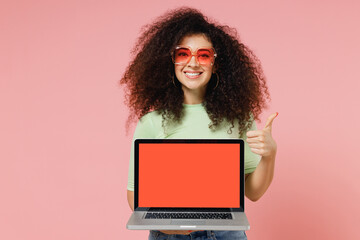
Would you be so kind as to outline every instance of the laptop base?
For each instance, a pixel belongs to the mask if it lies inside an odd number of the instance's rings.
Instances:
[[[127,229],[132,230],[213,230],[230,231],[249,230],[250,226],[245,213],[243,212],[232,212],[233,219],[229,220],[219,219],[145,219],[146,211],[135,211],[131,216],[127,224]]]

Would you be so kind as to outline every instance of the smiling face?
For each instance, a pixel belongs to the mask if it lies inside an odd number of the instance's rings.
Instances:
[[[176,77],[182,85],[185,97],[185,103],[189,103],[192,104],[202,102],[203,98],[205,94],[207,85],[211,77],[213,72],[215,71],[214,64],[199,64],[195,56],[192,56],[190,61],[186,64],[182,65],[178,64],[174,64],[175,66],[175,73]],[[213,48],[212,43],[202,34],[192,35],[186,36],[179,42],[178,46],[187,46],[192,50],[192,54],[195,54],[197,49],[202,48]]]

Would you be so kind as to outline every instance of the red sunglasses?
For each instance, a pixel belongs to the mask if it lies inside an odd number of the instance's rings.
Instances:
[[[200,66],[201,65],[213,65],[216,57],[217,55],[214,49],[215,48],[211,48],[203,47],[197,49],[194,55],[190,47],[186,46],[177,46],[172,53],[172,59],[174,64],[183,65],[185,65],[189,63],[193,55]]]

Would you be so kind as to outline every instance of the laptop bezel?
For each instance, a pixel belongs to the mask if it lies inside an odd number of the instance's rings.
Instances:
[[[147,207],[138,207],[139,187],[139,183],[138,179],[139,173],[139,144],[156,143],[191,143],[195,144],[199,143],[210,143],[229,144],[233,144],[235,143],[240,145],[240,199],[240,207],[238,208],[182,208],[160,208],[156,206],[156,211],[175,211],[200,212],[244,212],[244,191],[245,187],[244,166],[244,143],[243,139],[136,139],[134,142],[134,176],[135,180],[134,203],[134,211],[147,211],[151,210],[155,208]]]

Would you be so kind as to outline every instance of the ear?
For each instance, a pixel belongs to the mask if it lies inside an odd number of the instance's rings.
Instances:
[[[215,74],[218,69],[218,66],[216,62],[213,66],[212,73]]]

